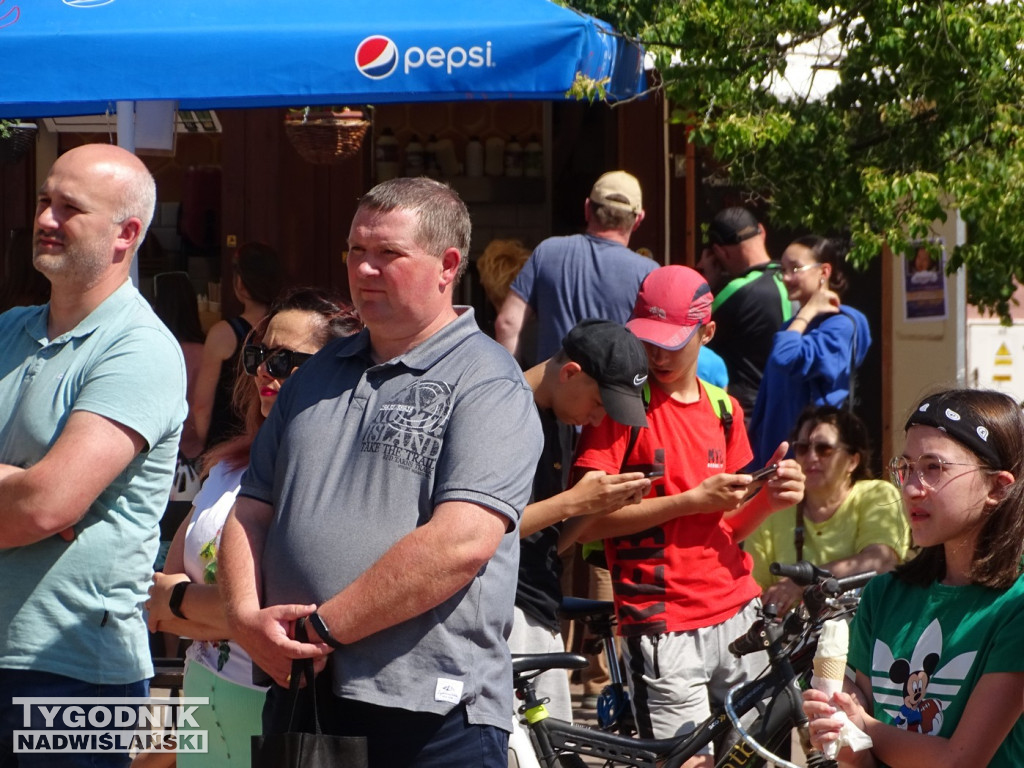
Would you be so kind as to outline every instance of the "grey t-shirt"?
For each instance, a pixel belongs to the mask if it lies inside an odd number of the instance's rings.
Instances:
[[[492,560],[456,595],[424,614],[345,647],[332,655],[335,694],[377,705],[444,714],[464,702],[470,722],[508,729],[511,703],[511,668],[506,640],[511,623],[518,564],[518,520],[528,499],[542,438],[532,394],[511,355],[479,331],[470,309],[421,345],[379,366],[372,363],[367,332],[330,343],[284,384],[275,407],[253,444],[250,468],[242,480],[241,494],[270,503],[275,510],[262,559],[264,604],[323,602],[342,590],[406,534],[429,520],[440,502],[465,501],[483,505],[508,518],[509,528]]]

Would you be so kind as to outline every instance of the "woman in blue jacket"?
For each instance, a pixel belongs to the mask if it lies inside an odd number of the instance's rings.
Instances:
[[[801,309],[776,333],[752,415],[749,431],[755,455],[752,467],[762,466],[792,430],[801,411],[809,404],[841,407],[849,396],[852,371],[863,362],[872,340],[866,317],[857,310],[841,304],[840,295],[846,288],[846,282],[839,268],[839,254],[830,240],[813,234],[795,239],[786,249],[781,259],[781,275],[790,299],[798,303]]]

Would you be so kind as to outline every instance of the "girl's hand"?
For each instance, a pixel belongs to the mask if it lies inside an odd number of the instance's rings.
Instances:
[[[798,316],[804,316],[806,320],[810,321],[819,314],[835,314],[839,312],[840,302],[838,294],[826,287],[822,287],[821,289],[812,294],[806,303],[799,311]]]

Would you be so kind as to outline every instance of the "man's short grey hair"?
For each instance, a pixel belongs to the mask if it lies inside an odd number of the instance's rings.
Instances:
[[[591,200],[590,205],[592,214],[602,228],[616,230],[625,233],[631,233],[637,216],[631,212],[599,204]]]
[[[471,222],[467,208],[457,193],[447,185],[426,177],[404,177],[389,180],[376,185],[359,200],[359,207],[385,213],[398,209],[409,211],[415,214],[419,223],[418,244],[428,252],[439,257],[449,248],[457,248],[461,256],[456,280],[461,279],[467,269],[471,234]]]
[[[120,165],[117,170],[122,182],[121,196],[114,214],[115,224],[121,224],[131,218],[138,218],[142,224],[142,229],[136,244],[136,251],[141,244],[152,222],[155,212],[157,195],[155,179],[147,169],[134,167],[127,165]]]

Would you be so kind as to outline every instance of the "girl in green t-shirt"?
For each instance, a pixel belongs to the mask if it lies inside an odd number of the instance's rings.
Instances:
[[[1024,633],[1024,579],[1020,571],[1024,548],[1024,484],[1016,481],[1024,475],[1024,416],[1018,403],[1000,392],[950,389],[925,398],[907,419],[905,451],[889,463],[893,478],[899,488],[919,556],[868,584],[853,624],[848,662],[856,676],[830,702],[822,692],[806,691],[804,708],[811,722],[812,742],[818,747],[839,737],[840,722],[832,716],[838,707],[872,739],[873,748],[861,752],[839,751],[840,764],[862,767],[1024,766],[1024,655],[1020,639]]]

